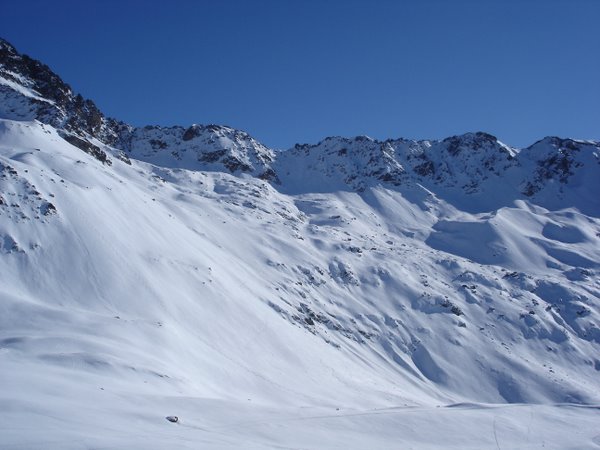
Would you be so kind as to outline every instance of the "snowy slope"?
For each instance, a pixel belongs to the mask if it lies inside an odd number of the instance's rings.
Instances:
[[[473,133],[440,141],[374,140],[366,137],[334,138],[276,153],[242,132],[220,126],[134,128],[104,117],[95,132],[67,100],[60,108],[71,122],[47,120],[38,103],[56,105],[27,74],[7,66],[3,55],[0,136],[0,448],[382,448],[451,446],[455,448],[588,447],[599,446],[600,368],[600,225],[598,143],[547,138],[525,149],[512,149],[486,133]],[[164,416],[179,415],[180,424],[168,423]]]

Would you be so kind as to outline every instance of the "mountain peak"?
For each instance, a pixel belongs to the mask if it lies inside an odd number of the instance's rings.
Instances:
[[[390,139],[382,141],[363,135],[353,137],[329,136],[314,144],[298,144],[288,151],[276,152],[266,147],[247,133],[225,125],[207,124],[193,124],[189,126],[148,126],[137,128],[105,116],[94,103],[78,94],[46,65],[20,53],[8,41],[0,40],[0,117],[15,120],[36,120],[54,126],[66,140],[106,164],[110,164],[110,147],[114,147],[117,156],[122,152],[132,157],[161,166],[210,171],[223,171],[239,175],[247,174],[277,183],[285,179],[296,186],[309,183],[319,185],[361,191],[374,184],[381,183],[394,188],[406,183],[423,183],[431,187],[457,188],[469,193],[481,192],[485,183],[519,167],[533,167],[519,175],[527,195],[540,191],[553,178],[547,175],[561,169],[560,179],[566,181],[585,164],[581,161],[570,163],[560,154],[575,151],[590,143],[548,136],[521,152],[504,144],[491,134],[479,131],[452,136],[441,140],[419,141],[403,139]],[[553,167],[557,170],[538,170],[538,166]],[[537,173],[535,180],[531,179],[531,173]]]
[[[4,39],[0,37],[0,54],[5,52],[8,53],[12,53],[16,54],[17,52],[16,48],[10,43]]]

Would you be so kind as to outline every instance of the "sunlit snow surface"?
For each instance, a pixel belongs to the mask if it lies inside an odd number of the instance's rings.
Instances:
[[[160,167],[133,160],[131,167],[115,157],[108,167],[64,141],[52,127],[35,122],[0,121],[0,449],[175,448],[519,448],[599,448],[600,442],[600,362],[600,280],[598,273],[600,257],[597,156],[592,156],[570,185],[546,188],[530,198],[512,196],[510,177],[485,180],[481,193],[409,183],[393,187],[378,183],[349,187],[306,157],[302,178],[291,169],[299,164],[293,153],[275,162],[282,184],[271,184],[251,176]],[[463,173],[473,168],[468,164],[447,169]],[[168,415],[179,416],[178,424],[166,421]],[[255,169],[265,160],[248,160]]]

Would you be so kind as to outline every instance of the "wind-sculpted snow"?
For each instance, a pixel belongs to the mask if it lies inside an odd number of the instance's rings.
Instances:
[[[286,152],[273,152],[243,132],[222,126],[120,128],[114,140],[60,123],[45,123],[35,108],[11,102],[13,110],[0,124],[0,448],[396,448],[400,447],[515,448],[531,446],[591,448],[600,444],[597,428],[600,385],[600,225],[598,143],[548,138],[522,150],[512,149],[486,133],[473,133],[440,141],[374,140],[366,137],[326,139],[319,144],[298,146]],[[53,103],[13,70],[9,97]]]

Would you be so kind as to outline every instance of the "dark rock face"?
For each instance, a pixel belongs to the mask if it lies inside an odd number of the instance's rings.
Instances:
[[[577,165],[570,156],[563,153],[554,155],[542,163],[539,170],[540,176],[547,178],[552,176],[552,174],[557,175],[560,182],[565,184],[568,180],[569,176],[573,175],[573,166]]]
[[[106,153],[97,146],[85,140],[73,135],[65,134],[62,137],[68,142],[73,145],[87,153],[91,155],[98,160],[104,164],[112,165],[112,161],[108,157]]]
[[[223,165],[232,173],[239,171],[244,172],[250,172],[253,168],[243,162],[239,159],[235,157],[231,156],[226,158],[222,160]]]
[[[581,151],[581,146],[577,145],[577,143],[569,139],[563,139],[555,137],[550,139],[554,146],[559,151],[543,162],[543,170],[549,173],[556,173],[561,183],[566,183],[570,176],[574,175],[574,169],[581,166],[581,164],[575,160],[575,154]]]
[[[206,162],[213,163],[218,161],[227,154],[227,150],[226,149],[222,149],[222,150],[204,153],[200,158],[201,161]]]
[[[40,209],[42,214],[46,216],[52,215],[57,213],[57,210],[53,203],[47,202],[42,205]]]
[[[115,155],[117,159],[118,159],[129,165],[133,165],[132,164],[131,160],[125,152],[121,151]]]
[[[201,131],[198,125],[192,125],[185,131],[182,137],[183,141],[188,141],[200,135]]]
[[[157,139],[151,139],[149,142],[153,149],[160,149],[162,150],[167,148],[168,146],[169,145],[165,142],[161,140]],[[184,139],[185,141],[185,137],[184,135]]]
[[[445,139],[441,142],[447,144],[448,153],[454,156],[458,155],[461,151],[462,148],[467,147],[473,150],[477,150],[481,148],[486,144],[493,144],[497,142],[497,138],[490,134],[483,132],[478,132],[474,133],[467,133],[466,135],[454,136]]]
[[[281,183],[276,173],[272,168],[268,168],[261,174],[257,177],[259,178],[266,181],[273,182],[278,184]]]
[[[201,125],[195,124],[186,129],[182,137],[182,141],[189,141],[195,138],[201,136],[205,132],[218,132],[223,130],[227,127],[211,124],[207,125]],[[236,137],[248,138],[248,134],[241,131],[236,130]]]
[[[15,48],[4,40],[0,40],[0,74],[7,79],[19,83],[23,83],[13,74],[17,74],[27,80],[28,88],[38,93],[40,97],[49,101],[44,101],[34,98],[27,98],[36,118],[40,121],[81,136],[88,134],[110,144],[118,140],[118,130],[120,123],[112,119],[105,118],[93,101],[84,98],[79,94],[74,94],[71,87],[67,84],[46,65],[23,54],[19,54]]]
[[[435,169],[434,165],[432,161],[429,160],[427,161],[414,167],[414,171],[419,175],[425,177],[431,177],[435,174]]]
[[[25,55],[19,54],[14,47],[4,40],[0,44],[0,64],[7,70],[24,76],[33,82],[33,88],[43,97],[54,101],[61,105],[65,105],[71,100],[72,94],[70,86],[65,83],[44,64]],[[3,74],[9,78],[18,81],[15,77],[8,73]],[[82,103],[84,99],[79,99]]]
[[[538,147],[545,147],[552,150],[544,154],[537,161],[533,179],[527,182],[523,190],[523,194],[527,196],[532,196],[541,190],[546,182],[550,180],[557,180],[562,184],[566,184],[578,168],[582,167],[582,163],[577,160],[578,153],[582,151],[582,144],[569,139],[563,139],[556,137],[548,137],[537,142],[523,151],[528,152],[535,152]]]

